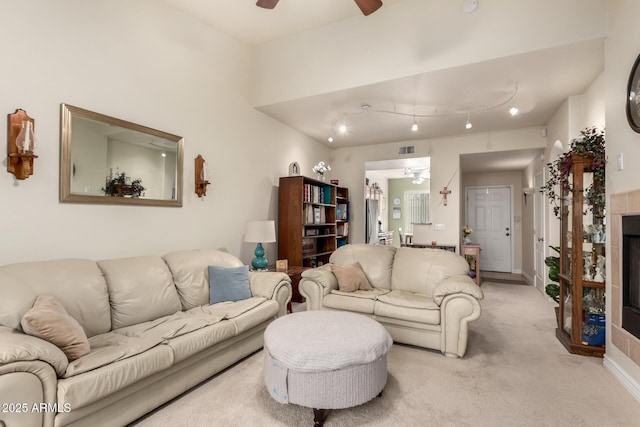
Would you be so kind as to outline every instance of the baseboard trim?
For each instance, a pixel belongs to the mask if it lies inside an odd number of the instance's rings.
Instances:
[[[534,278],[525,272],[524,272],[522,273],[521,273],[523,277],[529,285],[534,285]]]
[[[616,362],[611,360],[605,353],[603,363],[604,367],[610,371],[611,373],[623,386],[639,403],[640,401],[640,385],[623,370]]]

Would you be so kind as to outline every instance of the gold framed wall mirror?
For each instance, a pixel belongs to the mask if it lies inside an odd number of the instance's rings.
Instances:
[[[183,168],[183,141],[182,137],[66,104],[61,105],[60,202],[76,203],[113,204],[182,207]]]

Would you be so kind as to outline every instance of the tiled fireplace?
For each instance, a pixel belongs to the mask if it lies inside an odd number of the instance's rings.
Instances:
[[[629,251],[638,251],[639,232],[633,216],[638,216],[636,221],[640,222],[640,190],[615,194],[610,197],[611,259],[611,337],[613,345],[625,354],[638,365],[640,365],[640,340],[637,336],[640,329],[640,316],[634,315],[635,308],[628,306],[637,304],[637,294],[633,295],[637,290],[631,292],[627,291],[625,296],[625,291],[630,284],[628,279],[626,285],[623,281],[631,276],[632,280],[638,280],[636,266],[627,267],[625,272],[625,257],[627,262],[633,261]]]

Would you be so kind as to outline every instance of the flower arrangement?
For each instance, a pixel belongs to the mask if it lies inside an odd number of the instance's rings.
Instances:
[[[323,177],[326,172],[331,170],[331,166],[327,165],[322,161],[321,160],[318,164],[313,167],[313,172]]]
[[[464,235],[464,237],[469,237],[467,236],[473,233],[473,229],[470,228],[466,225],[464,225],[462,229],[462,231]]]
[[[562,188],[568,194],[573,191],[569,177],[572,165],[572,155],[576,154],[593,160],[589,170],[593,173],[593,181],[584,191],[584,197],[588,209],[597,217],[603,217],[605,204],[605,166],[606,162],[605,141],[605,131],[592,127],[580,131],[581,137],[571,142],[571,149],[558,157],[555,161],[547,164],[549,171],[549,179],[540,191],[548,197],[550,203],[554,206],[553,210],[556,217],[560,216],[561,197],[558,188]]]

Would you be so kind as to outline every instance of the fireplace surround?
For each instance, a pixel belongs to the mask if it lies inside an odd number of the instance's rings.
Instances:
[[[624,273],[625,239],[628,246],[634,241],[636,237],[624,237],[625,232],[630,236],[640,234],[633,231],[623,231],[623,218],[640,217],[640,189],[628,192],[613,194],[609,198],[608,218],[609,228],[611,233],[609,237],[611,254],[609,258],[611,265],[607,267],[609,272],[607,282],[611,284],[607,286],[607,292],[610,297],[610,317],[609,314],[611,344],[624,354],[637,365],[640,366],[640,338],[632,332],[628,322],[635,320],[622,313],[634,313],[634,308],[625,309]],[[631,294],[627,294],[627,302],[631,299]],[[623,317],[627,317],[626,321],[623,328]],[[631,273],[630,266],[627,274]],[[628,218],[625,222],[631,221]]]
[[[622,328],[638,338],[640,338],[640,215],[626,215],[622,217]]]

